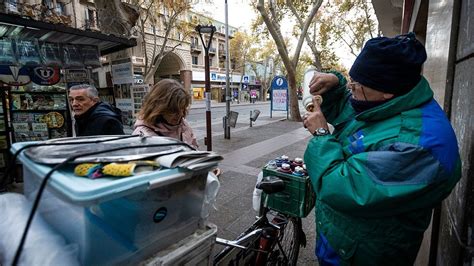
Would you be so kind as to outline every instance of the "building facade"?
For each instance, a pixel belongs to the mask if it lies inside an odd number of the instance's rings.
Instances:
[[[185,88],[189,90],[195,101],[204,100],[205,82],[205,67],[204,63],[205,53],[199,34],[193,28],[199,24],[205,25],[210,24],[216,26],[216,31],[213,36],[211,47],[209,49],[209,55],[211,90],[211,99],[217,101],[225,101],[224,93],[226,84],[226,79],[225,66],[226,62],[225,43],[225,25],[220,22],[191,11],[188,11],[180,15],[179,21],[187,24],[192,29],[187,32],[181,32],[175,29],[172,30],[165,45],[167,51],[165,55],[154,72],[154,77],[152,81],[144,82],[151,85],[164,78],[171,78],[181,81]],[[128,60],[133,66],[133,73],[137,79],[144,79],[146,66],[145,53],[148,55],[148,65],[164,44],[164,36],[166,28],[162,27],[165,23],[157,21],[154,32],[151,26],[145,28],[146,38],[146,49],[144,52],[139,39],[139,45],[119,53],[114,54],[102,59],[103,67],[99,69],[94,69],[100,87],[113,87],[112,81],[110,65],[116,62],[123,62]],[[238,90],[242,78],[240,73],[233,70],[231,63],[230,75],[231,88]],[[229,27],[229,40],[237,29],[233,27]]]
[[[226,66],[225,35],[226,31],[224,23],[212,19],[193,12],[189,12],[188,19],[194,24],[200,24],[205,25],[209,23],[216,27],[216,32],[214,33],[209,52],[210,81],[211,85],[211,99],[220,102],[225,102],[226,74]],[[194,100],[200,100],[204,99],[205,85],[205,51],[199,35],[196,31],[191,37],[190,43],[191,49],[192,81],[192,92]],[[232,58],[230,54],[229,82],[231,91],[237,91],[241,85],[242,79],[241,73],[236,70]],[[238,29],[234,27],[229,26],[229,41]],[[208,38],[203,40],[207,42]]]

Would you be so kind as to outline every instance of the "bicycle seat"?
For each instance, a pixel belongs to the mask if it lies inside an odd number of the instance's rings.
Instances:
[[[280,192],[284,190],[285,186],[285,184],[283,180],[277,177],[273,176],[266,177],[270,180],[259,181],[256,186],[257,189],[260,189],[267,194],[270,194]]]

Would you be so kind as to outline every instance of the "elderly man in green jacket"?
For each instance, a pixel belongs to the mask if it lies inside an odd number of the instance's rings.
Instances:
[[[304,115],[304,125],[314,136],[309,142],[304,158],[316,195],[316,226],[317,230],[316,255],[321,265],[413,265],[423,238],[423,234],[429,225],[433,208],[449,194],[461,176],[461,166],[455,134],[445,114],[433,97],[433,93],[426,79],[420,74],[422,65],[426,59],[426,50],[412,33],[391,38],[380,37],[369,40],[353,64],[348,82],[339,72],[325,73],[316,72],[310,84],[310,94],[323,96],[324,101],[320,107],[314,99],[315,111]],[[334,132],[330,135],[327,123],[334,125]]]

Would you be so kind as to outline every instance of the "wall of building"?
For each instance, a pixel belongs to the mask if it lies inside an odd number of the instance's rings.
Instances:
[[[453,27],[457,34],[454,40],[456,45],[452,48],[453,54],[452,58],[453,64],[452,68],[453,76],[447,81],[452,84],[452,92],[447,91],[446,95],[445,104],[450,114],[450,119],[458,139],[461,157],[463,163],[461,180],[451,195],[443,204],[441,214],[438,250],[436,261],[436,265],[460,265],[472,261],[472,254],[468,254],[466,247],[474,245],[472,236],[473,222],[473,182],[474,124],[474,76],[472,75],[474,67],[474,23],[472,19],[474,12],[474,6],[471,1],[462,1],[462,6],[457,5],[460,1],[437,1],[433,7],[440,7],[444,4],[452,5]],[[440,16],[446,13],[444,9],[434,10]]]
[[[457,136],[462,163],[462,178],[450,195],[434,213],[432,228],[432,232],[427,232],[417,260],[416,265],[439,265],[472,265],[474,250],[474,237],[472,233],[474,229],[474,188],[473,179],[474,99],[473,87],[474,83],[474,76],[472,70],[474,66],[474,22],[472,18],[474,14],[474,5],[472,1],[445,0],[421,0],[409,1],[405,0],[404,5],[410,2],[420,6],[428,5],[427,13],[415,14],[415,20],[422,20],[427,14],[427,19],[422,31],[426,41],[425,45],[428,53],[428,59],[423,68],[423,75],[428,79],[435,94],[435,98],[443,107],[449,118]],[[397,21],[402,15],[392,7],[400,6],[390,1],[372,0],[374,7],[381,25],[387,27],[389,32],[400,25]],[[391,5],[392,11],[381,7],[386,4]]]

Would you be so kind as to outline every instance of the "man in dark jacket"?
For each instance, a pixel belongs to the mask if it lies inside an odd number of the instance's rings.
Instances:
[[[124,134],[122,121],[121,118],[121,111],[107,103],[100,102],[97,89],[92,85],[84,84],[72,86],[69,90],[69,94],[68,98],[74,114],[76,136],[108,135],[120,135]]]

